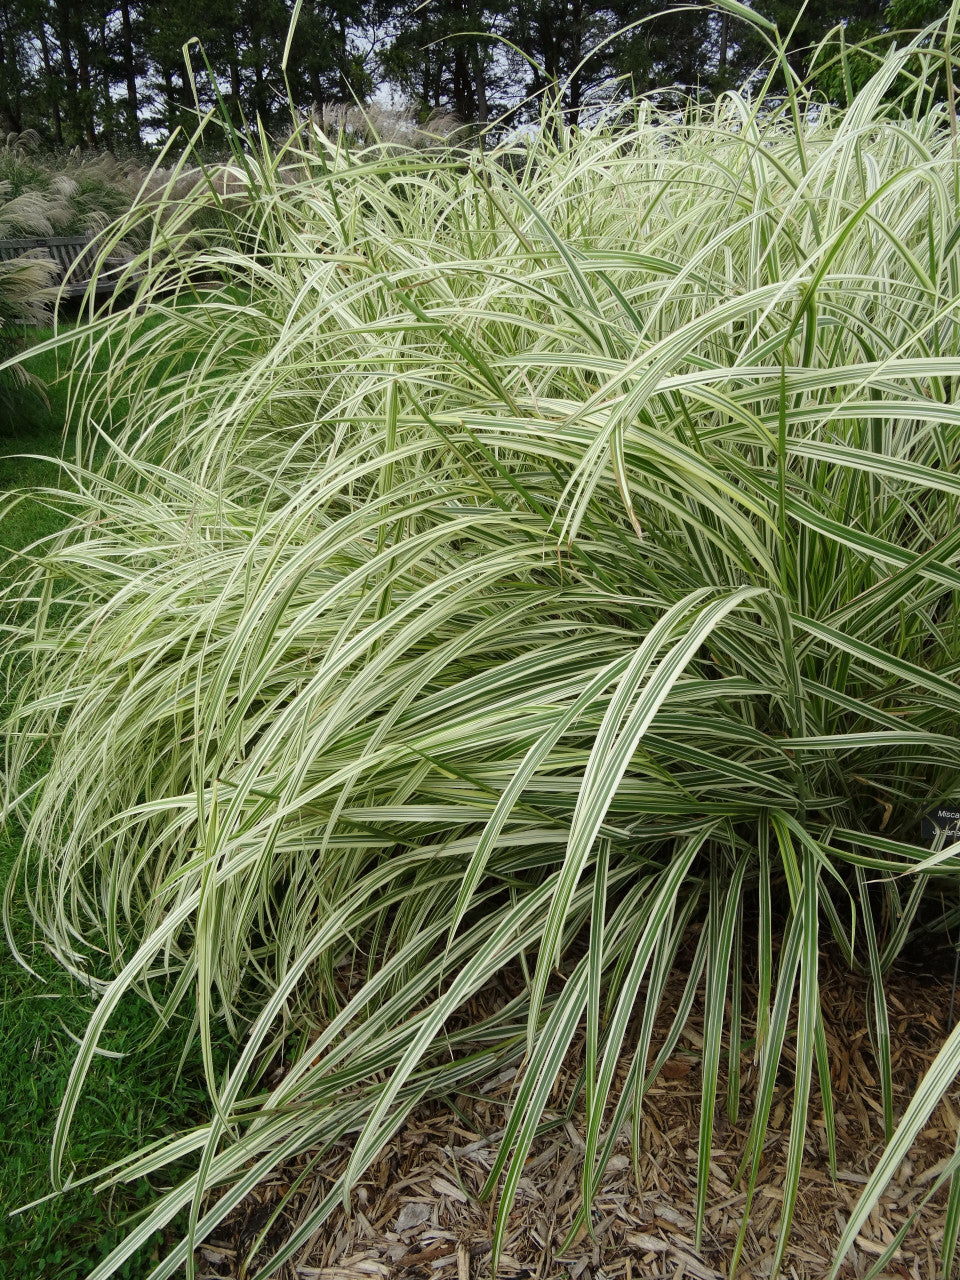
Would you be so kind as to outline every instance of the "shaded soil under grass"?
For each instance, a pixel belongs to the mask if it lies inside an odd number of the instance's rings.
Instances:
[[[583,1061],[572,1058],[546,1119],[552,1123],[530,1152],[509,1222],[497,1277],[575,1280],[714,1280],[726,1276],[745,1207],[745,1191],[736,1177],[751,1117],[756,1077],[751,1052],[742,1057],[742,1098],[736,1123],[728,1118],[722,1079],[713,1144],[710,1193],[703,1246],[694,1247],[694,1217],[700,1096],[699,1064],[701,1005],[648,1098],[643,1113],[638,1184],[635,1178],[626,1134],[602,1179],[594,1205],[593,1236],[583,1229],[568,1238],[581,1203],[579,1181],[583,1157],[583,1105],[567,1105]],[[494,1159],[513,1096],[514,1071],[490,1080],[477,1094],[424,1108],[409,1121],[354,1191],[351,1215],[338,1211],[279,1275],[285,1280],[386,1280],[390,1277],[438,1277],[442,1280],[491,1280],[491,1231],[495,1206],[476,1198]],[[819,1089],[813,1085],[803,1174],[791,1238],[780,1275],[798,1280],[824,1280],[844,1224],[885,1144],[881,1092],[867,1028],[868,983],[825,952],[821,977],[835,1093],[838,1177],[831,1179]],[[866,1224],[840,1275],[846,1280],[867,1276],[893,1235],[916,1212],[901,1249],[881,1275],[899,1280],[931,1280],[939,1274],[939,1247],[943,1236],[946,1187],[921,1207],[944,1161],[952,1154],[960,1119],[960,1092],[955,1087],[941,1103]],[[891,975],[887,991],[893,1049],[895,1112],[898,1119],[945,1037],[952,973],[904,971]],[[779,1223],[794,1089],[788,1040],[738,1276],[745,1280],[767,1280]],[[307,1154],[260,1187],[197,1253],[198,1275],[211,1280],[255,1274],[257,1237],[310,1158]],[[268,1236],[273,1249],[302,1221],[344,1166],[350,1152],[345,1145],[311,1174]],[[668,988],[668,1014],[681,996],[682,974]],[[664,1035],[669,1021],[662,1017],[657,1033]]]

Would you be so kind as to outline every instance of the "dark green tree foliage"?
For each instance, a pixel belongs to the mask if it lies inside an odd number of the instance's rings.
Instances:
[[[209,0],[200,8],[191,0],[146,0],[142,8],[145,16],[145,53],[149,68],[147,120],[153,129],[171,134],[177,127],[188,129],[196,123],[197,111],[214,107],[220,95],[236,124],[255,123],[259,117],[269,129],[281,118],[289,119],[282,69],[282,54],[291,14],[285,0]],[[189,41],[190,69],[186,66],[183,50]],[[312,14],[303,15],[308,25]]]
[[[129,0],[114,4],[109,0],[5,0],[0,6],[0,125],[6,133],[33,130],[57,146],[137,146],[140,141],[140,99],[138,77],[143,73],[142,23],[140,15]]]
[[[237,125],[262,123],[271,131],[285,128],[289,120],[288,92],[297,110],[366,97],[373,89],[375,75],[418,105],[424,115],[442,108],[467,125],[488,123],[510,112],[519,120],[535,116],[537,96],[558,94],[575,123],[587,106],[619,94],[710,93],[741,83],[770,63],[771,47],[760,30],[709,5],[685,8],[662,0],[610,0],[606,5],[570,0],[304,0],[285,69],[283,56],[294,0],[82,0],[0,0],[0,130],[7,133],[33,129],[54,146],[125,149],[159,141],[223,100]],[[946,12],[945,0],[815,0],[799,13],[793,0],[750,0],[755,13],[780,26],[792,75],[813,77],[826,99],[842,102],[865,81],[899,28],[921,28]],[[936,93],[949,91],[943,71],[917,63],[918,70],[934,76]],[[189,44],[193,75],[185,66],[183,49]]]
[[[365,22],[364,6],[358,0],[343,0],[336,4],[326,4],[318,0],[305,0],[293,37],[287,71],[290,92],[296,104],[320,107],[327,103],[366,97],[373,90],[373,80],[350,36]]]
[[[763,17],[776,23],[787,44],[788,60],[793,71],[799,78],[805,78],[810,70],[814,53],[823,40],[837,28],[842,27],[845,42],[850,45],[877,35],[884,29],[887,0],[815,0],[798,13],[798,5],[790,0],[753,0],[751,7]],[[747,74],[760,62],[769,62],[769,46],[745,24],[737,23],[739,69]]]
[[[477,0],[434,0],[422,5],[410,0],[406,10],[392,6],[386,22],[391,34],[381,59],[385,74],[425,110],[450,109],[464,122],[487,121],[509,105],[544,94],[558,93],[574,122],[586,104],[620,93],[635,95],[679,89],[682,93],[713,93],[740,83],[771,59],[771,46],[757,30],[709,5],[684,8],[661,0],[616,0],[601,6],[581,0],[518,0],[510,4]],[[796,7],[783,0],[755,0],[753,7],[766,18],[777,21],[785,33],[794,27],[789,44],[790,62],[797,75],[806,74],[814,49],[834,26],[845,22],[848,41],[879,31],[884,0],[829,0],[797,19]],[[520,108],[520,114],[534,114],[534,108]]]
[[[32,129],[56,146],[132,148],[196,123],[197,109],[209,109],[221,95],[237,122],[262,120],[269,129],[290,121],[282,58],[295,0],[159,0],[0,0],[0,129],[4,134]],[[359,0],[306,0],[294,38],[288,71],[290,88],[297,107],[364,96],[373,86],[355,50],[355,36],[366,14]],[[186,68],[183,49],[189,41],[194,77]]]
[[[0,128],[4,133],[21,132],[27,128],[36,127],[34,103],[40,87],[31,55],[29,38],[30,32],[28,5],[24,0],[5,0],[0,6]]]
[[[98,0],[7,0],[0,9],[0,40],[3,45],[0,74],[0,109],[7,132],[35,129],[63,145],[91,145],[97,141],[96,110],[103,83],[101,50],[96,47],[94,33],[101,28],[106,15],[98,12]]]
[[[826,99],[843,104],[851,100],[875,71],[879,61],[895,43],[901,47],[909,40],[946,17],[950,6],[943,0],[889,0],[871,15],[869,5],[862,5],[856,22],[851,20],[833,30],[818,50],[807,69],[809,77]],[[950,95],[943,52],[943,40],[928,37],[921,41],[922,52],[908,62],[887,93],[887,99],[894,101],[912,85],[916,91],[935,101],[946,101]]]
[[[548,91],[555,86],[563,91],[565,103],[575,121],[578,117],[586,94],[595,83],[606,78],[610,69],[607,50],[600,50],[584,65],[585,57],[616,29],[616,18],[613,9],[593,7],[582,0],[547,0],[538,4],[528,0],[520,0],[514,11],[509,34],[515,42],[530,58],[526,87],[531,94]]]
[[[500,38],[508,34],[510,6],[497,1],[486,5],[480,0],[452,0],[448,3],[421,5],[412,0],[407,6],[385,5],[374,11],[388,34],[380,57],[385,75],[426,114],[438,110],[449,110],[465,123],[484,123],[504,110],[513,78],[509,74]]]
[[[580,0],[520,0],[512,4],[484,3],[479,0],[450,0],[393,11],[393,28],[382,59],[386,75],[425,110],[451,109],[464,123],[488,121],[521,101],[520,116],[536,114],[535,98],[558,94],[574,121],[588,102],[609,97],[618,90],[637,94],[677,84],[688,90],[713,83],[724,52],[725,25],[709,7],[677,13],[656,0],[623,0],[599,7]]]
[[[613,71],[626,78],[626,88],[631,94],[640,95],[675,86],[687,92],[725,87],[730,75],[730,57],[736,46],[736,23],[732,31],[729,19],[706,8],[679,10],[655,0],[626,1],[618,4],[613,11],[616,27],[624,32],[611,46],[610,55]]]

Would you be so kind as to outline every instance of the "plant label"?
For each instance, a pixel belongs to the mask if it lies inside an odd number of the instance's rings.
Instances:
[[[921,828],[921,836],[923,841],[939,849],[960,841],[960,801],[944,801],[924,815]]]

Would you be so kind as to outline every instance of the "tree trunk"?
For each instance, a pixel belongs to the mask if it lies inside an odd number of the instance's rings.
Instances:
[[[433,51],[426,47],[429,39],[428,28],[425,20],[421,19],[420,27],[422,60],[422,89],[421,96],[424,110],[429,111],[433,105],[431,89],[432,83],[432,65]]]
[[[573,0],[571,8],[570,69],[573,73],[569,82],[569,118],[571,125],[579,125],[582,102],[582,72],[578,68],[583,55],[584,33],[584,14],[582,0]]]
[[[126,89],[126,110],[128,139],[134,145],[139,147],[141,140],[139,121],[139,101],[136,77],[136,65],[129,0],[121,0],[121,14],[124,74]]]
[[[20,112],[20,94],[14,89],[13,94],[5,92],[3,100],[0,104],[0,128],[6,133],[14,132],[18,133],[22,132],[22,120]],[[0,35],[0,67],[9,66],[8,58],[12,59],[15,55],[13,51],[7,47]],[[8,16],[4,29],[10,28]]]
[[[100,88],[103,116],[102,138],[108,150],[114,151],[114,130],[115,110],[111,92],[110,61],[107,52],[106,12],[101,11],[99,35],[100,41],[98,55]]]
[[[241,116],[241,82],[240,67],[238,61],[232,61],[230,65],[231,100],[231,113],[234,119],[234,123],[239,127]]]
[[[165,65],[163,72],[166,100],[166,110],[168,134],[173,135],[179,121],[179,100],[174,86],[172,69]]]
[[[89,38],[85,25],[82,21],[78,24],[77,55],[77,76],[81,94],[81,116],[85,143],[91,148],[96,147],[97,141],[94,108],[94,94],[91,75]]]
[[[489,114],[484,60],[477,41],[473,43],[471,54],[471,58],[477,108],[477,120],[483,126],[488,122]]]
[[[468,71],[468,62],[466,49],[462,43],[458,42],[455,46],[453,52],[453,80],[454,100],[458,119],[463,123],[472,122],[475,118],[471,81]]]
[[[44,69],[44,82],[47,93],[56,82],[53,74],[45,22],[40,22],[38,32]],[[58,95],[54,92],[52,96],[51,105],[56,145],[61,148],[64,144],[63,128]]]
[[[255,74],[254,117],[260,118],[266,123],[265,94],[265,87],[262,63],[262,57],[257,57],[254,68]]]
[[[73,34],[72,29],[72,11],[70,5],[63,0],[57,0],[58,29],[56,33],[60,48],[61,75],[64,82],[66,91],[64,97],[67,118],[71,132],[68,145],[76,145],[83,140],[83,124],[80,97],[80,84],[77,70],[71,50]],[[58,77],[54,76],[50,84],[55,87]]]

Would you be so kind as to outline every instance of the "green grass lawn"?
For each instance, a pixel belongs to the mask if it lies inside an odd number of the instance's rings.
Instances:
[[[144,1180],[109,1198],[86,1185],[11,1218],[10,1211],[49,1193],[48,1154],[53,1125],[75,1053],[73,1037],[82,1034],[93,1000],[50,954],[33,943],[33,926],[25,903],[15,898],[11,914],[14,939],[36,971],[35,977],[19,965],[6,944],[0,946],[0,1075],[5,1103],[0,1113],[0,1273],[8,1280],[34,1280],[38,1277],[81,1280],[123,1235],[121,1225],[156,1193]],[[190,1125],[203,1092],[191,1055],[175,1089],[170,1086],[185,1044],[184,1027],[156,1040],[146,1057],[101,1057],[83,1102],[72,1153],[78,1176],[89,1173],[154,1136]],[[29,497],[10,507],[2,499],[21,488],[51,484],[57,472],[56,460],[70,436],[65,431],[66,391],[53,352],[27,360],[28,368],[48,387],[46,400],[36,391],[13,391],[0,426],[0,546],[13,553],[56,531],[64,517],[54,508]],[[153,1026],[152,1015],[134,998],[117,1011],[107,1048],[120,1055],[143,1044]],[[0,833],[0,876],[6,881],[18,853],[20,832],[11,825]],[[159,1236],[118,1273],[131,1279],[144,1274],[148,1257],[156,1252]],[[32,336],[37,342],[50,335],[37,330]]]
[[[56,353],[46,352],[26,360],[26,366],[39,385],[17,386],[11,380],[4,383],[0,395],[0,490],[4,495],[22,488],[49,484],[56,474],[57,466],[46,459],[60,455],[63,445],[67,392],[65,383],[58,379],[58,361]],[[0,545],[16,551],[59,526],[57,516],[35,501],[26,501],[4,512]],[[52,330],[32,330],[29,336],[39,342],[52,336]],[[42,458],[16,455],[44,455]]]

